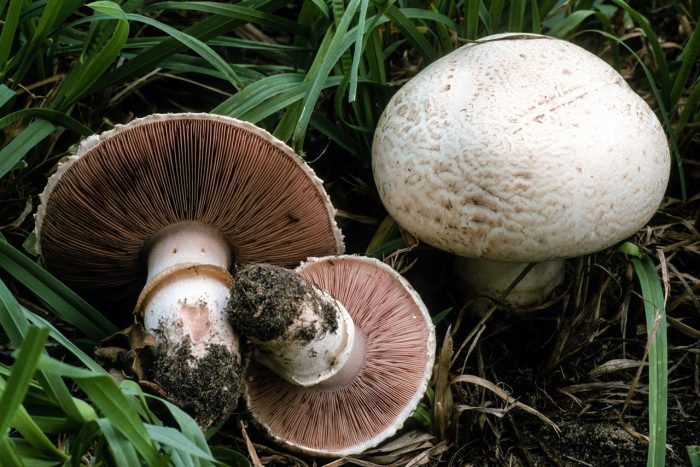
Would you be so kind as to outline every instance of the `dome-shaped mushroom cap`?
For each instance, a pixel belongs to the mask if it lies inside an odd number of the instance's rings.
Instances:
[[[428,66],[393,95],[378,124],[372,148],[372,163],[376,184],[386,208],[402,227],[427,243],[459,255],[509,262],[539,261],[581,255],[601,250],[633,234],[647,222],[661,203],[670,171],[670,154],[664,132],[655,114],[614,69],[594,55],[569,42],[538,35],[508,34],[488,37],[462,47]]]
[[[343,387],[331,389],[298,386],[288,382],[255,360],[251,361],[245,372],[245,395],[252,414],[260,425],[276,440],[295,450],[318,456],[341,456],[359,453],[378,444],[395,433],[416,408],[426,389],[433,368],[435,352],[435,333],[429,313],[419,296],[406,280],[386,264],[371,258],[345,255],[310,259],[296,269],[299,274],[330,294],[344,305],[355,324],[356,332],[364,334],[365,360],[353,379]]]
[[[319,178],[290,148],[267,132],[250,123],[218,115],[185,113],[152,115],[88,138],[80,146],[75,156],[69,157],[49,180],[36,216],[37,243],[47,268],[91,301],[102,304],[116,302],[128,309],[132,307],[147,276],[143,248],[158,231],[174,223],[191,222],[212,226],[224,236],[237,263],[265,262],[291,268],[309,256],[340,253],[344,249],[342,236],[333,218],[335,213]]]

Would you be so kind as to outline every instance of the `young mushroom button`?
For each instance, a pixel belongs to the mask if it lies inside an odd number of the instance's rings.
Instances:
[[[429,315],[419,296],[398,273],[380,261],[356,256],[333,256],[311,259],[297,268],[296,273],[269,265],[257,265],[238,271],[232,292],[229,311],[235,327],[254,344],[255,352],[244,374],[245,397],[254,418],[272,438],[292,449],[317,456],[340,456],[358,453],[376,445],[396,432],[417,406],[426,389],[432,371],[435,348],[434,329]]]
[[[481,294],[498,296],[530,261],[539,263],[510,297],[517,305],[541,301],[563,278],[563,259],[602,250],[632,235],[653,216],[662,199],[670,172],[670,155],[664,131],[652,110],[607,63],[578,46],[562,40],[534,34],[501,34],[471,42],[426,67],[394,94],[381,117],[373,139],[372,164],[375,181],[385,207],[403,229],[431,245],[463,257],[457,264],[465,280]]]
[[[239,393],[240,352],[237,337],[225,314],[232,282],[229,270],[233,264],[264,262],[290,267],[311,255],[342,253],[343,240],[334,220],[334,211],[320,181],[309,167],[288,147],[255,125],[223,116],[187,113],[152,115],[89,138],[81,144],[76,155],[69,157],[49,180],[36,217],[38,247],[48,269],[98,307],[110,313],[112,319],[125,323],[123,309],[134,310],[136,320],[157,340],[158,354],[152,373],[171,399],[195,413],[203,427],[227,416],[236,405]]]

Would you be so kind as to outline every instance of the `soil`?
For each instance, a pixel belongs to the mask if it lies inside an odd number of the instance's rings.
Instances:
[[[647,447],[645,443],[631,434],[636,430],[647,433],[646,427],[629,427],[630,432],[626,431],[617,421],[583,418],[559,421],[560,434],[545,428],[522,432],[522,448],[527,450],[530,458],[535,465],[597,465],[634,466],[645,465],[647,460]],[[667,450],[666,466],[684,466],[685,447],[676,445],[671,450]],[[693,433],[682,433],[670,426],[669,435],[676,440],[683,435],[688,444],[694,440]],[[700,432],[696,431],[695,436],[700,436]],[[700,424],[695,426],[696,430],[700,428]]]
[[[228,311],[233,327],[245,335],[263,342],[272,340],[285,334],[302,312],[305,304],[311,306],[320,318],[320,322],[313,322],[294,327],[292,338],[305,344],[328,332],[335,332],[338,327],[336,311],[334,306],[320,298],[314,285],[290,270],[280,267],[264,264],[250,266],[239,270],[234,280]]]
[[[241,391],[241,366],[238,358],[224,346],[219,344],[208,345],[206,355],[199,359],[192,356],[189,338],[169,352],[159,354],[154,363],[152,378],[166,393],[171,400],[192,415],[200,426],[206,428],[224,420],[232,412],[236,409]]]

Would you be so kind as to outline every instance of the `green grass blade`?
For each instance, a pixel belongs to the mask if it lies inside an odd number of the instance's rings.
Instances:
[[[71,467],[80,467],[79,461],[92,445],[100,432],[100,428],[96,418],[86,423],[79,429],[78,433],[71,436],[71,442],[69,448],[69,450],[72,461]],[[96,454],[94,448],[93,451],[94,455]],[[138,458],[137,463],[133,465],[138,465]]]
[[[622,60],[621,60],[619,43],[615,40],[607,39],[610,46],[611,57],[613,66],[616,70],[620,70],[622,66]],[[601,24],[604,30],[609,33],[614,35],[615,27],[610,19],[609,19],[607,14],[601,10],[599,5],[595,14],[597,19]]]
[[[46,372],[73,379],[76,383],[89,397],[96,408],[113,423],[117,430],[129,440],[148,465],[158,465],[163,459],[156,446],[148,435],[146,427],[132,407],[127,398],[113,378],[105,373],[97,374],[89,370],[71,366],[47,356],[43,356],[39,360],[38,366]]]
[[[13,77],[16,81],[21,82],[28,70],[33,66],[39,65],[43,67],[42,58],[41,47],[46,45],[49,36],[56,27],[62,21],[71,15],[83,2],[80,0],[48,0],[43,10],[37,27],[26,46],[21,47],[16,58],[13,62],[18,67],[17,71],[13,72]]]
[[[286,60],[289,53],[296,52],[310,52],[309,48],[301,46],[274,43],[260,42],[228,36],[223,36],[206,41],[209,46],[227,48],[266,52],[269,55],[281,60]],[[124,50],[140,51],[149,49],[161,43],[170,37],[166,35],[162,36],[132,37],[128,40]],[[128,55],[126,52],[124,55],[130,59],[134,58],[134,55]],[[74,46],[66,49],[71,51],[78,48]],[[172,56],[179,55],[174,53]]]
[[[675,124],[673,131],[674,139],[678,139],[680,135],[686,127],[690,118],[695,112],[700,102],[700,78],[698,78],[690,90],[683,109]]]
[[[88,369],[98,374],[102,373],[107,374],[105,370],[87,354],[75,345],[72,341],[67,338],[47,320],[38,315],[35,314],[23,307],[20,307],[27,320],[34,325],[41,327],[45,327],[50,330],[49,337],[55,341],[81,361]]]
[[[364,150],[358,141],[345,132],[333,121],[321,114],[314,114],[310,121],[311,126],[319,131],[331,140],[333,141],[354,157],[360,157],[364,152]]]
[[[561,4],[557,0],[538,0],[538,7],[540,14],[541,18],[546,18],[550,13],[554,7]]]
[[[107,15],[106,20],[113,21],[109,18],[116,18],[117,23],[111,35],[97,52],[87,57],[69,72],[64,81],[61,93],[54,105],[56,109],[65,111],[84,95],[87,90],[107,71],[121,52],[129,36],[129,24],[126,19],[125,14],[117,4],[107,1],[99,1],[88,4],[94,11]],[[92,20],[99,21],[104,19],[99,15],[95,15]]]
[[[29,323],[23,315],[19,304],[14,297],[3,281],[0,278],[0,326],[15,346],[20,346],[29,328]]]
[[[667,329],[664,298],[661,283],[652,260],[647,255],[640,258],[630,258],[640,283],[644,304],[649,342],[648,360],[649,366],[649,444],[647,462],[648,467],[663,466],[665,462],[667,417],[668,370],[667,347]]]
[[[360,63],[362,58],[363,46],[365,31],[365,26],[369,0],[361,0],[360,7],[360,11],[358,19],[358,23],[355,29],[355,45],[350,73],[350,79],[348,99],[349,103],[356,101],[358,81],[358,72]]]
[[[508,31],[513,32],[519,32],[523,31],[523,27],[525,23],[525,16],[526,0],[511,0],[510,4],[508,20]]]
[[[205,1],[189,2],[191,1],[165,1],[151,4],[146,11],[169,9],[196,11],[211,13],[240,20],[249,23],[253,23],[269,27],[279,31],[283,31],[293,34],[308,34],[308,28],[295,22],[266,12],[260,9],[250,8],[236,4],[229,4]]]
[[[477,36],[478,25],[479,23],[479,12],[481,5],[481,0],[467,0],[467,3],[465,15],[465,38],[468,40],[475,40]]]
[[[671,97],[670,77],[667,61],[658,38],[648,19],[631,7],[623,0],[610,0],[615,4],[624,10],[644,32],[651,47],[652,54],[657,67],[658,71],[655,75],[658,79],[660,83],[660,91],[665,108],[670,110],[672,106]]]
[[[26,467],[26,463],[20,458],[13,444],[11,439],[4,435],[0,437],[0,459],[2,459],[2,467]]]
[[[686,450],[688,457],[690,467],[700,467],[700,444],[695,446],[687,446]]]
[[[8,102],[15,97],[15,92],[8,87],[4,84],[0,84],[0,108],[6,104]]]
[[[167,446],[174,450],[184,454],[206,460],[210,462],[215,462],[215,459],[210,452],[206,452],[196,445],[175,428],[147,424],[146,428],[151,438],[165,446]]]
[[[445,26],[454,31],[457,31],[458,27],[456,23],[450,18],[441,13],[434,11],[426,10],[418,8],[402,8],[400,11],[408,18],[414,20],[430,21],[442,26]],[[373,19],[378,19],[375,16]],[[376,24],[372,25],[376,27]]]
[[[340,25],[343,16],[346,10],[344,0],[330,0],[332,13],[333,25],[336,30]],[[346,52],[341,55],[339,63],[340,65],[340,70],[343,75],[347,74],[351,66],[351,59],[349,53]],[[329,31],[333,29],[329,27]]]
[[[293,88],[303,82],[304,76],[301,74],[295,74],[289,73],[287,74],[273,75],[262,79],[248,86],[244,89],[225,100],[211,111],[214,113],[231,116],[237,118],[239,118],[247,112],[251,110],[256,109],[267,100],[281,93]]]
[[[65,383],[60,377],[41,370],[37,376],[38,382],[50,397],[65,413],[71,420],[82,423],[94,416],[90,407],[85,404],[81,404],[81,401],[72,397]]]
[[[67,458],[66,454],[55,446],[21,404],[15,415],[12,425],[23,437],[36,452],[48,460],[59,461],[63,461]],[[2,384],[2,380],[0,380],[0,385]]]
[[[538,34],[542,33],[541,32],[542,21],[539,8],[539,0],[531,0],[531,18],[532,32]]]
[[[48,336],[48,329],[31,326],[28,330],[21,346],[17,352],[15,362],[12,367],[12,372],[6,383],[0,399],[0,405],[3,409],[0,413],[0,437],[5,438],[17,411],[21,405],[40,358],[44,350],[44,345]]]
[[[225,447],[219,446],[215,446],[211,448],[217,460],[228,466],[233,467],[250,467],[251,465],[250,461],[244,456],[240,453],[234,450]]]
[[[9,290],[1,280],[0,283],[0,325],[16,347],[21,346],[28,331],[30,326],[27,320],[23,315],[22,309]],[[75,401],[70,395],[69,391],[64,382],[59,377],[39,371],[37,378],[50,397],[52,401],[59,405],[62,409],[71,419],[80,421],[86,419],[86,413],[80,411]]]
[[[20,14],[24,3],[24,0],[11,0],[9,5],[7,14],[3,18],[4,20],[2,30],[0,34],[0,72],[4,78],[4,71],[12,51],[12,46],[16,37],[16,32],[19,25]]]
[[[73,432],[81,425],[70,419],[63,414],[54,416],[37,415],[37,413],[44,413],[37,410],[32,410],[31,417],[32,421],[36,424],[43,433],[49,435],[59,434]]]
[[[333,68],[347,48],[342,46],[343,39],[347,32],[350,24],[356,13],[360,4],[360,0],[350,0],[346,10],[337,27],[330,42],[326,53],[317,55],[312,66],[317,65],[318,69],[311,71],[307,78],[311,85],[306,93],[297,123],[294,131],[293,140],[295,149],[300,151],[303,146],[303,142],[309,120],[322,90],[323,84]]]
[[[406,35],[407,40],[412,44],[428,63],[435,61],[439,56],[438,52],[432,47],[428,41],[406,15],[402,10],[393,5],[386,9],[386,15],[403,34]]]
[[[194,73],[213,77],[227,82],[227,77],[217,70],[213,68],[207,61],[195,56],[180,54],[174,54],[174,55],[160,62],[158,67],[164,70],[175,72],[175,74],[180,75],[187,73]],[[255,70],[240,65],[230,64],[231,68],[235,71],[241,83],[245,87],[265,77],[265,75]],[[183,79],[187,79],[194,84],[203,84],[191,79],[183,77]],[[214,91],[229,96],[229,92],[219,91]],[[212,90],[213,86],[202,85],[207,89]],[[124,55],[126,58],[132,54],[126,53]],[[128,93],[123,96],[128,97]],[[269,68],[273,69],[274,65]]]
[[[107,75],[93,85],[85,94],[89,94],[142,75],[153,69],[160,61],[186,48],[181,42],[173,38],[169,38],[164,40],[159,44],[147,50],[125,63],[113,72]],[[204,42],[211,38],[216,37],[246,23],[244,20],[216,15],[205,19],[183,30],[183,33]],[[287,4],[282,0],[244,0],[236,5],[258,10],[264,10],[271,13]]]
[[[29,125],[0,151],[0,179],[16,166],[16,165],[29,151],[43,140],[55,130],[55,126],[46,120],[36,120]]]
[[[258,122],[278,111],[301,102],[305,97],[307,91],[310,87],[310,83],[302,83],[294,87],[267,100],[264,104],[259,106],[244,114],[239,117],[244,120],[252,122]],[[328,78],[321,88],[323,90],[330,87],[337,86],[345,79],[341,76],[333,76]]]
[[[565,18],[557,22],[547,31],[548,35],[561,38],[566,37],[571,32],[580,26],[586,19],[595,14],[595,11],[591,10],[578,10],[565,17]]]
[[[96,341],[116,332],[117,328],[101,314],[52,275],[16,249],[5,240],[0,239],[0,268],[6,271],[17,280],[26,286],[37,296],[59,317],[75,326],[92,339]]]
[[[237,90],[241,89],[244,85],[240,78],[233,69],[223,58],[204,42],[196,38],[178,30],[161,22],[146,16],[135,14],[128,14],[127,16],[130,20],[140,22],[156,28],[169,35],[199,55],[224,75],[227,79]]]
[[[387,71],[383,51],[383,47],[381,34],[378,31],[374,30],[369,35],[368,42],[365,53],[369,71],[368,75],[375,84],[384,85],[387,83]]]
[[[120,433],[110,419],[106,418],[99,418],[97,423],[108,445],[114,461],[117,467],[129,467],[143,464],[139,457],[136,449],[125,436]]]
[[[81,135],[86,136],[93,134],[93,131],[65,113],[49,109],[33,108],[29,108],[14,112],[0,119],[0,129],[1,129],[17,121],[27,118],[39,118],[43,120],[48,121],[63,127]]]
[[[29,443],[25,440],[20,438],[14,438],[13,436],[10,440],[23,466],[38,467],[55,467],[64,464],[65,461],[46,457],[39,452]]]
[[[147,399],[156,400],[165,405],[168,410],[178,425],[181,433],[197,447],[206,453],[211,454],[211,450],[202,431],[191,416],[174,404],[164,399],[148,394],[144,394]]]
[[[504,0],[491,0],[488,11],[492,27],[493,29],[492,33],[499,32],[499,31],[503,22]]]
[[[698,62],[698,56],[700,53],[700,28],[697,24],[690,38],[684,47],[681,56],[681,66],[674,81],[671,93],[671,101],[672,105],[676,106],[684,90],[693,67],[697,66]]]

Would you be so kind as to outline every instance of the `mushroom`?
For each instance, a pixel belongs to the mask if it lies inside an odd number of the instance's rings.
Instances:
[[[632,235],[650,219],[662,201],[670,170],[670,155],[663,128],[645,100],[632,91],[620,75],[600,58],[569,42],[536,34],[500,34],[473,41],[431,64],[404,85],[392,98],[380,118],[373,140],[372,165],[377,189],[387,210],[403,229],[429,244],[460,256],[457,271],[478,294],[498,297],[530,262],[538,263],[510,296],[511,304],[528,305],[542,301],[563,279],[563,259],[600,251]]]
[[[134,310],[135,318],[155,338],[159,354],[153,371],[156,379],[172,399],[194,410],[203,426],[227,414],[235,407],[239,393],[240,352],[237,338],[225,314],[232,283],[230,266],[262,261],[289,267],[312,255],[343,252],[343,240],[333,218],[334,212],[320,180],[291,149],[265,131],[249,123],[218,115],[186,113],[147,116],[85,140],[48,181],[36,218],[37,245],[47,269],[99,307],[111,310],[112,319],[123,318],[123,309]]]
[[[295,272],[268,265],[251,266],[238,272],[231,295],[230,314],[235,327],[254,344],[255,351],[244,373],[244,394],[253,417],[273,439],[294,450],[317,456],[341,456],[359,453],[376,445],[397,431],[417,406],[425,391],[432,371],[435,349],[435,334],[429,313],[418,295],[406,280],[390,267],[375,259],[348,255],[312,258],[298,267]]]

